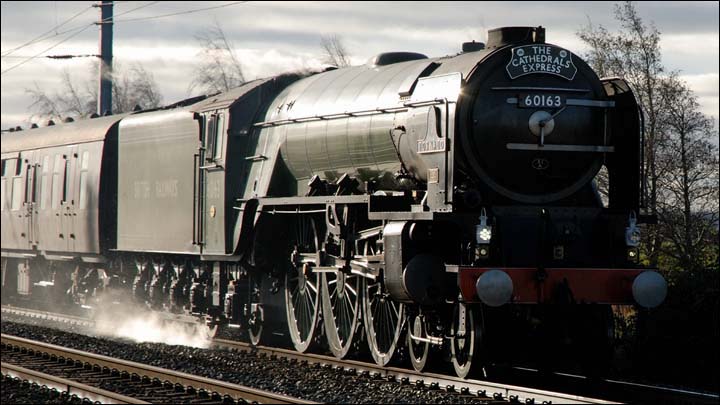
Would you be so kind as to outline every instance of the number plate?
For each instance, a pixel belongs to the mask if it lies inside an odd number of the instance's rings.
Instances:
[[[544,94],[518,94],[518,106],[521,108],[559,108],[565,106],[565,96]]]

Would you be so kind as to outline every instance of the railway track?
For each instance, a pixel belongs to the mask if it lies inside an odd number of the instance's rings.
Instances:
[[[326,367],[333,367],[349,373],[361,374],[365,373],[380,379],[434,389],[443,389],[450,392],[456,392],[462,395],[473,395],[481,399],[519,403],[535,403],[594,404],[615,403],[610,401],[512,385],[476,380],[467,380],[445,375],[416,371],[393,367],[381,367],[365,362],[350,360],[339,360],[330,356],[316,354],[300,353],[292,350],[262,346],[254,347],[247,343],[221,339],[214,339],[213,344],[217,347],[221,347],[233,350],[255,350],[268,355],[295,359],[300,362],[318,363]]]
[[[701,403],[716,404],[720,401],[720,397],[716,394],[606,379],[602,380],[598,379],[592,380],[585,377],[558,373],[553,375],[540,377],[539,373],[526,369],[517,369],[515,381],[521,381],[523,384],[510,384],[457,378],[453,376],[423,372],[393,367],[380,367],[375,364],[351,360],[339,360],[331,356],[316,354],[302,354],[292,350],[262,346],[252,346],[247,343],[223,339],[213,339],[213,346],[230,350],[253,351],[269,356],[287,358],[302,364],[317,364],[322,367],[333,368],[349,374],[368,375],[375,379],[415,386],[433,390],[443,390],[456,393],[462,396],[472,396],[484,402],[491,401],[522,403],[610,403],[623,402],[684,403]],[[2,312],[37,318],[72,323],[83,326],[90,326],[93,321],[86,318],[3,306]],[[526,387],[538,384],[541,378],[552,390]],[[560,393],[553,390],[573,391],[575,394]],[[599,396],[606,399],[593,398]]]
[[[483,402],[491,401],[502,402],[540,403],[575,403],[582,404],[610,402],[597,399],[511,385],[474,380],[466,380],[444,375],[418,372],[394,367],[381,367],[365,362],[349,360],[339,360],[331,356],[315,354],[302,354],[292,350],[262,346],[252,346],[247,343],[223,339],[213,339],[213,346],[231,350],[252,351],[270,356],[287,358],[301,363],[318,364],[322,367],[333,368],[348,374],[367,375],[373,378],[399,384],[412,385],[420,389],[437,390],[441,389],[462,396],[474,397]],[[36,310],[4,306],[1,310],[5,313],[46,320],[71,323],[81,326],[92,326],[93,321],[86,318]]]
[[[12,378],[16,378],[20,380],[34,383],[38,386],[43,386],[49,389],[54,389],[58,396],[60,392],[66,393],[66,397],[75,397],[91,401],[92,402],[126,404],[147,404],[148,402],[78,382],[70,379],[62,378],[52,374],[41,372],[23,367],[8,363],[2,361],[1,366],[1,372],[3,376],[8,376]]]
[[[34,381],[53,380],[55,374],[73,374],[72,381],[55,382],[59,387],[68,386],[89,398],[102,397],[108,402],[139,403],[214,402],[235,403],[255,402],[264,403],[307,404],[312,402],[247,387],[134,362],[104,356],[3,334],[1,338],[2,345],[3,371],[7,368],[9,373],[23,374],[21,378],[30,379]],[[97,385],[118,387],[124,391],[123,395],[117,395],[107,390],[97,391]],[[43,373],[33,373],[32,369],[43,369]]]

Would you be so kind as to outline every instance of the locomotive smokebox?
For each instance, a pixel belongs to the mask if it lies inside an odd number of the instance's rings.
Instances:
[[[614,152],[612,135],[607,129],[608,109],[614,106],[594,71],[580,58],[568,50],[545,42],[545,32],[543,27],[505,27],[489,30],[488,38],[485,55],[467,78],[458,105],[458,163],[475,176],[483,186],[483,195],[486,201],[509,199],[526,204],[545,204],[565,199],[587,187],[603,164],[606,154]]]

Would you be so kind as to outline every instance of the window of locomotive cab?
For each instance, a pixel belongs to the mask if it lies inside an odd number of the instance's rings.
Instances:
[[[218,160],[222,158],[222,154],[224,139],[225,128],[224,115],[222,114],[218,114],[216,123],[215,132],[215,143],[214,147],[215,149],[213,155],[215,160]]]
[[[224,136],[224,117],[222,113],[211,114],[207,127],[206,142],[206,161],[216,161],[222,158],[222,152]]]

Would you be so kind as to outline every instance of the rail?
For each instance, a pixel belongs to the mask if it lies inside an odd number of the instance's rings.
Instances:
[[[2,334],[0,338],[3,345],[21,348],[27,350],[81,362],[117,370],[162,381],[192,387],[198,390],[203,390],[242,399],[246,401],[256,401],[262,403],[295,404],[309,404],[313,402],[303,400],[239,385],[148,365],[72,349],[50,344]]]

